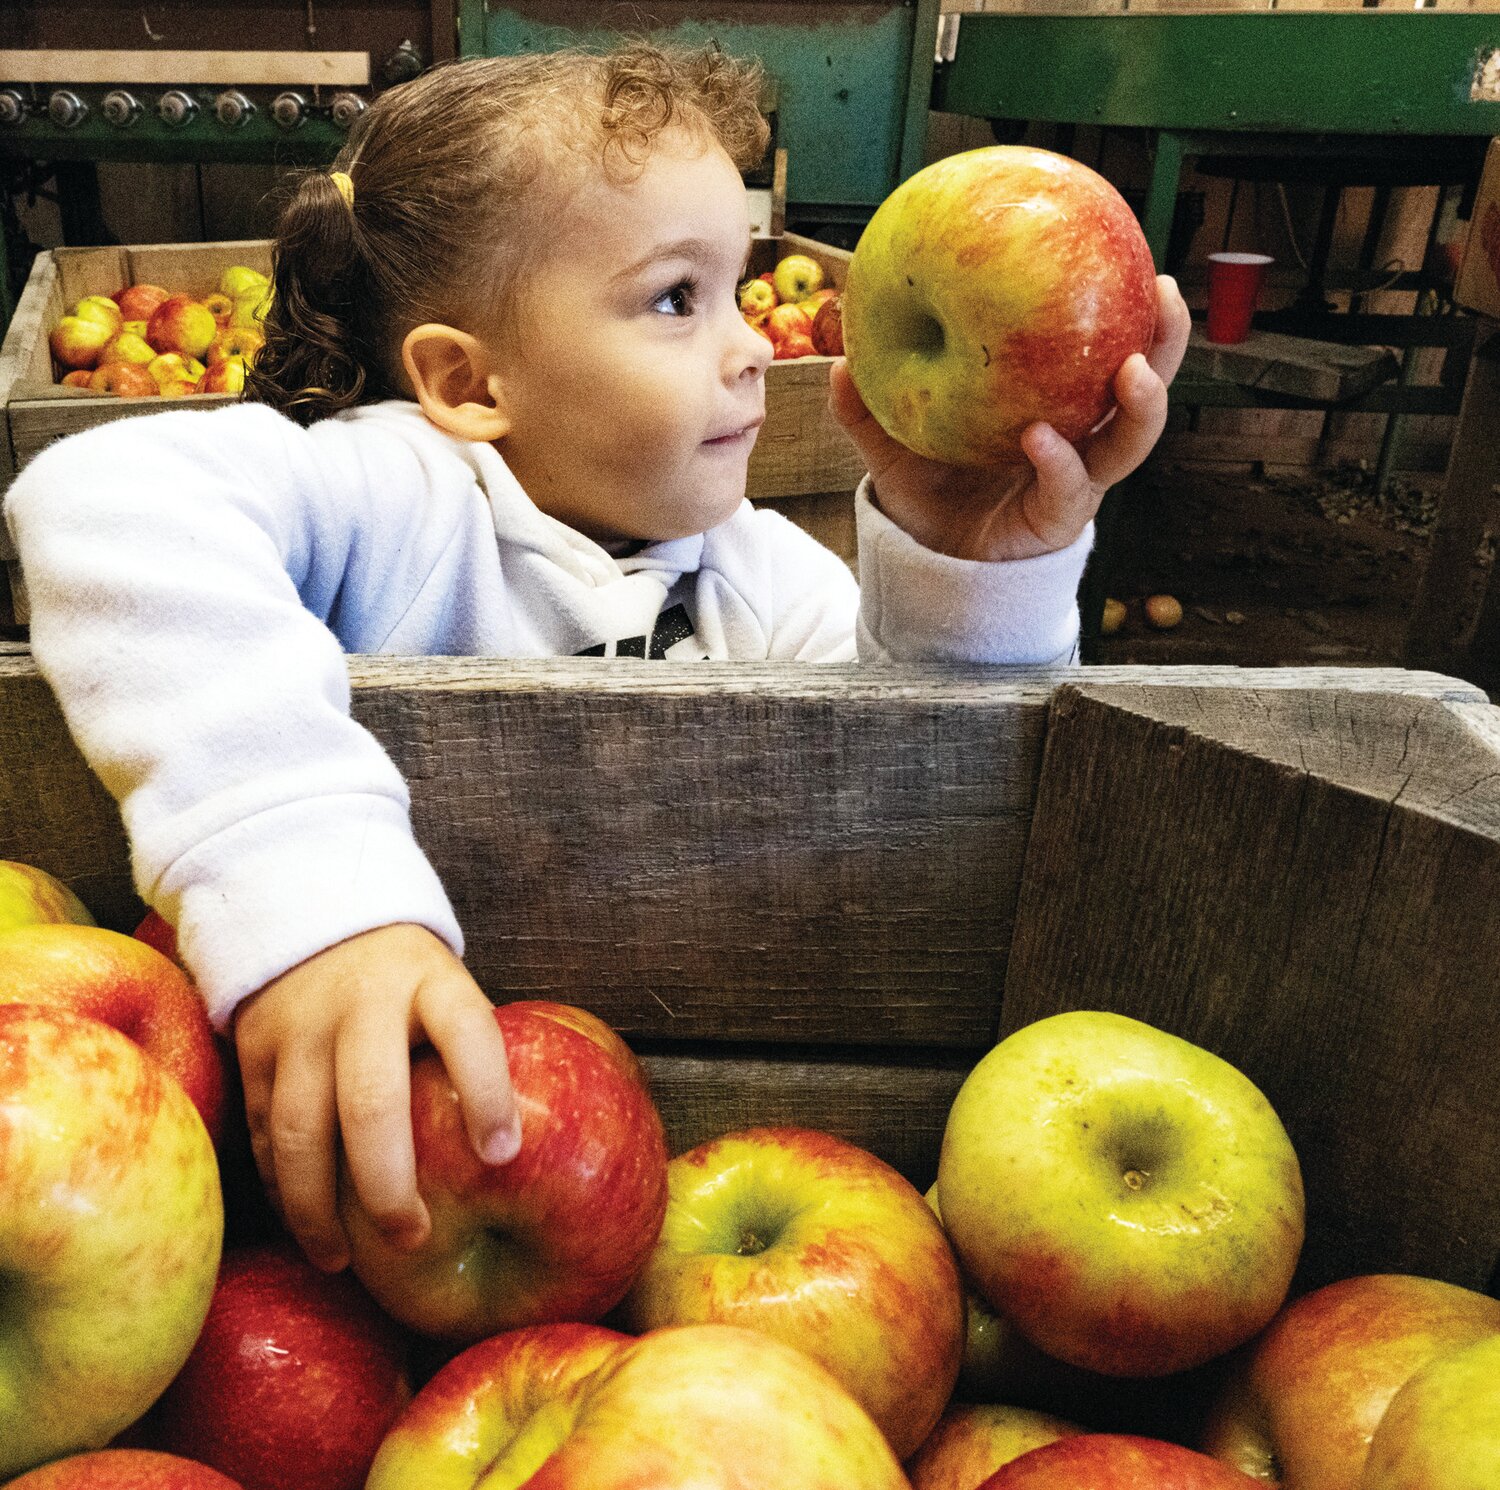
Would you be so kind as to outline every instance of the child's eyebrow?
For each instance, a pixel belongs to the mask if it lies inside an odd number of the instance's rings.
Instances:
[[[679,259],[711,259],[717,251],[717,245],[702,237],[687,237],[656,246],[640,259],[617,272],[612,278],[616,281],[636,275],[655,264],[666,260]],[[745,252],[747,258],[750,254],[753,243],[753,234],[747,237]]]

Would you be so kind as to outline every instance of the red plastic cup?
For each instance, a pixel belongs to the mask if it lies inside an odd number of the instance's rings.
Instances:
[[[1207,333],[1209,341],[1222,344],[1238,343],[1246,339],[1268,266],[1274,261],[1270,256],[1256,253],[1223,252],[1209,254]]]

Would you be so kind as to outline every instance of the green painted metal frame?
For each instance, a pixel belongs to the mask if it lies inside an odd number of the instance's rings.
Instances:
[[[829,215],[862,218],[923,162],[940,0],[914,0],[910,3],[837,3],[795,7],[799,16],[823,8],[828,17],[811,25],[788,19],[794,7],[771,0],[732,0],[721,19],[704,5],[689,19],[674,7],[674,19],[653,24],[649,10],[630,11],[631,26],[688,46],[716,41],[726,52],[760,58],[778,85],[778,143],[788,151],[788,200],[794,207],[827,210]],[[543,0],[501,4],[494,0],[460,0],[458,10],[460,55],[509,55],[574,43],[601,44],[619,32],[615,29],[569,30],[555,20],[560,11]]]

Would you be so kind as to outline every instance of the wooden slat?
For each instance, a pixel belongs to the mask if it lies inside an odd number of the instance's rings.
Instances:
[[[1222,344],[1210,342],[1203,327],[1194,325],[1181,370],[1189,376],[1216,379],[1242,386],[1335,403],[1347,401],[1396,376],[1400,367],[1394,355],[1386,348],[1352,346],[1256,330],[1240,343]]]
[[[1336,691],[1189,690],[1085,685],[1062,688],[1054,702],[1002,1011],[1002,1031],[1065,1008],[1108,1008],[1151,1022],[1214,1050],[1257,1081],[1283,1117],[1301,1158],[1310,1202],[1304,1283],[1374,1270],[1411,1271],[1483,1288],[1500,1254],[1500,1042],[1494,1037],[1500,992],[1500,729],[1489,705]]]
[[[9,83],[127,85],[203,85],[282,86],[311,85],[363,87],[371,83],[369,52],[188,50],[67,50],[43,48],[0,51],[0,80]]]

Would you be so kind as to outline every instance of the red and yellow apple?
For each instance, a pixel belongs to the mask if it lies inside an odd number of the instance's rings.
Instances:
[[[882,203],[863,232],[850,264],[843,296],[843,332],[850,374],[869,411],[892,437],[925,457],[954,464],[983,466],[1024,461],[1019,436],[1034,421],[1045,420],[1071,442],[1083,438],[1113,408],[1113,380],[1127,358],[1152,346],[1157,298],[1152,258],[1138,223],[1118,191],[1094,171],[1067,157],[1023,146],[992,146],[943,158],[907,179]]]
[[[70,370],[91,369],[97,366],[104,348],[114,337],[118,328],[100,320],[70,315],[62,317],[49,334],[49,345],[53,356],[59,365]]]
[[[1493,1490],[1500,1485],[1500,1332],[1471,1345],[1440,1355],[1410,1378],[1391,1401],[1377,1427],[1359,1484],[1360,1490]]]
[[[508,1007],[552,1020],[585,1035],[608,1054],[625,1075],[644,1089],[649,1089],[649,1082],[638,1058],[618,1032],[602,1019],[582,1007],[548,1000],[517,1000]]]
[[[1001,1467],[1033,1449],[1086,1431],[1070,1422],[1031,1410],[998,1404],[950,1405],[933,1431],[906,1465],[913,1490],[973,1490]]]
[[[205,1322],[193,1350],[151,1415],[151,1445],[211,1466],[251,1490],[361,1490],[383,1437],[410,1400],[404,1336],[349,1273],[320,1273],[290,1243],[226,1252]]]
[[[81,298],[70,313],[80,318],[94,320],[109,327],[115,334],[122,329],[124,319],[118,305],[110,296],[93,295]]]
[[[247,1490],[213,1469],[173,1455],[148,1450],[116,1448],[76,1455],[54,1461],[7,1484],[3,1490]]]
[[[179,966],[183,966],[178,948],[175,928],[155,910],[151,908],[134,929],[132,935]]]
[[[41,868],[14,861],[0,860],[0,932],[24,925],[68,923],[93,926],[93,918],[78,897],[60,880]]]
[[[793,360],[801,357],[815,355],[815,349],[809,336],[793,331],[779,338],[772,338],[774,350],[772,360]]]
[[[134,361],[102,362],[91,374],[88,385],[91,391],[123,397],[159,397],[160,388],[145,366]]]
[[[772,272],[772,280],[779,301],[784,304],[803,301],[822,288],[825,276],[822,266],[808,255],[791,254],[780,259]]]
[[[794,303],[782,303],[770,310],[766,319],[766,328],[773,344],[792,336],[807,338],[811,332],[812,320],[800,306]]]
[[[1418,1371],[1445,1353],[1500,1334],[1500,1301],[1441,1281],[1413,1276],[1376,1274],[1341,1280],[1300,1298],[1279,1314],[1236,1369],[1209,1417],[1202,1444],[1205,1451],[1285,1490],[1357,1490],[1374,1433],[1396,1394]]]
[[[760,277],[746,282],[738,288],[738,302],[740,310],[747,315],[758,315],[773,309],[778,303],[777,295],[773,285]]]
[[[842,327],[842,297],[836,294],[819,306],[813,321],[810,336],[815,352],[820,355],[831,356],[844,356],[844,343]]]
[[[163,392],[169,384],[178,383],[195,384],[205,371],[204,365],[195,358],[189,358],[178,352],[162,352],[145,366]]]
[[[0,1007],[0,1275],[4,1280],[0,1327],[0,1480],[62,1456],[101,1447],[150,1408],[186,1360],[208,1310],[220,1254],[223,1214],[214,1152],[201,1120],[180,1086],[133,1042],[105,1024],[59,1009],[19,1003]]]
[[[0,933],[0,1004],[37,1004],[66,1009],[110,1025],[138,1045],[180,1084],[201,1118],[212,1140],[217,1143],[222,1123],[224,1079],[222,1057],[200,995],[181,970],[161,954],[135,938],[91,925],[27,925]]]
[[[198,393],[238,395],[243,392],[246,380],[246,364],[243,358],[235,356],[222,359],[207,368],[196,384],[194,391]]]
[[[233,297],[221,291],[216,290],[203,298],[203,303],[213,316],[217,324],[222,328],[227,326],[234,307]]]
[[[226,325],[212,343],[205,358],[206,365],[210,368],[230,358],[237,357],[247,364],[253,363],[254,359],[264,344],[264,334],[257,328]]]
[[[142,282],[117,291],[113,296],[125,322],[148,322],[155,310],[171,296],[169,291],[158,285]]]
[[[220,331],[212,313],[201,301],[184,294],[177,294],[162,302],[152,314],[148,323],[146,340],[160,353],[177,353],[187,359],[201,359]]]
[[[499,1471],[509,1478],[500,1482],[518,1485],[556,1448],[557,1426],[575,1404],[580,1384],[632,1344],[631,1337],[595,1324],[560,1323],[523,1328],[491,1336],[454,1357],[426,1384],[384,1438],[368,1478],[367,1490],[406,1490],[420,1484],[424,1490],[477,1490]]]
[[[87,390],[93,373],[87,369],[76,369],[64,375],[60,381],[60,386]]]
[[[986,1299],[1040,1349],[1074,1366],[1118,1376],[1161,1376],[1203,1363],[1252,1337],[1283,1303],[1301,1250],[1305,1221],[1298,1158],[1271,1104],[1247,1077],[1214,1054],[1149,1025],[1109,1012],[1073,1011],[1034,1022],[1000,1042],[967,1076],[950,1110],[940,1154],[938,1193],[943,1222],[968,1278]]]
[[[891,1167],[859,1147],[822,1132],[788,1127],[745,1130],[702,1144],[672,1161],[668,1171],[670,1197],[660,1238],[626,1299],[623,1315],[639,1332],[674,1325],[717,1322],[755,1328],[796,1347],[821,1363],[869,1413],[901,1459],[914,1452],[935,1425],[952,1391],[962,1357],[964,1318],[962,1290],[951,1250],[934,1215],[913,1186]]]
[[[474,1152],[447,1076],[434,1051],[421,1052],[412,1062],[411,1099],[418,1186],[432,1220],[431,1235],[416,1252],[400,1251],[375,1227],[345,1177],[340,1183],[340,1205],[356,1274],[387,1312],[422,1333],[467,1343],[504,1329],[563,1320],[596,1321],[620,1301],[656,1241],[667,1202],[666,1149],[661,1120],[647,1091],[593,1038],[548,1015],[512,1005],[494,1011],[505,1042],[524,1135],[520,1153],[505,1165],[486,1165]]]
[[[976,1490],[1254,1490],[1255,1482],[1242,1473],[1215,1460],[1174,1443],[1131,1435],[1087,1434],[1059,1439],[1014,1459],[978,1486]]]

